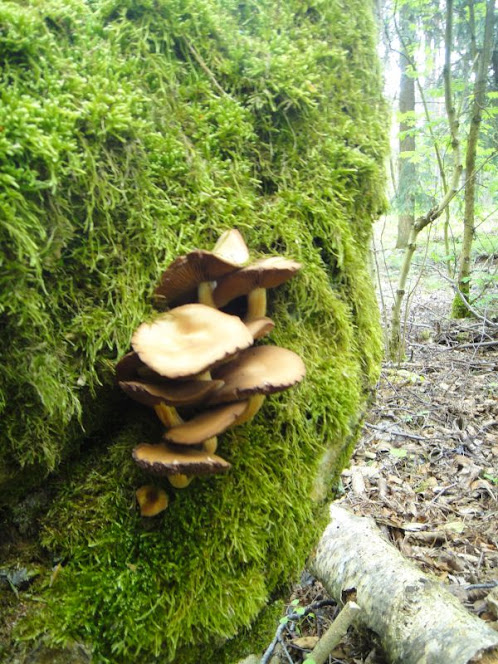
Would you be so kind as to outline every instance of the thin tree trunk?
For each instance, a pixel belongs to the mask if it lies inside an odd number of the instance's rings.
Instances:
[[[450,132],[454,169],[458,169],[459,176],[462,169],[460,162],[460,143],[458,129],[458,120],[454,100],[452,87],[451,64],[451,57],[453,38],[453,0],[447,0],[446,7],[445,46],[445,61],[443,69],[445,108]],[[450,253],[449,242],[450,209],[448,205],[445,211],[446,218],[444,228],[445,251],[448,257]],[[452,276],[454,271],[448,258],[447,265],[448,276]],[[447,187],[445,183],[445,192]]]
[[[414,253],[415,253],[418,233],[413,223],[403,256],[403,260],[398,281],[391,317],[391,332],[388,347],[388,355],[390,360],[400,362],[404,355],[404,336],[401,329],[401,313],[402,305],[406,291],[406,286],[410,268]]]
[[[415,120],[415,81],[411,71],[410,59],[406,51],[406,44],[413,44],[413,31],[410,26],[413,20],[411,12],[407,5],[402,5],[400,9],[400,24],[399,29],[404,38],[399,63],[401,72],[400,85],[399,108],[400,115],[399,130],[398,184],[397,188],[398,226],[396,248],[402,248],[406,247],[415,218],[415,201],[414,190],[416,183],[416,168],[412,159],[409,155],[415,152],[415,136],[414,132]]]
[[[485,29],[482,46],[480,53],[474,90],[474,100],[472,106],[470,127],[468,137],[465,162],[466,168],[466,181],[464,199],[464,230],[462,247],[459,262],[458,279],[458,288],[467,301],[470,293],[471,257],[471,251],[474,234],[476,171],[476,158],[478,141],[483,109],[485,102],[488,69],[490,64],[493,43],[494,13],[495,0],[488,0],[486,7]],[[453,300],[452,309],[452,315],[457,318],[463,318],[470,315],[469,310],[462,301],[460,294],[457,294]]]
[[[443,72],[445,91],[445,102],[450,132],[453,155],[453,169],[450,187],[447,183],[442,160],[435,138],[434,145],[444,188],[444,196],[440,204],[419,218],[413,223],[409,240],[406,248],[400,273],[391,318],[391,327],[388,348],[388,356],[391,360],[400,361],[404,354],[404,336],[401,329],[401,310],[404,298],[411,262],[416,249],[416,242],[420,232],[445,212],[458,190],[462,169],[460,158],[458,132],[458,125],[451,87],[451,72],[450,68],[452,45],[453,9],[453,0],[447,0],[446,13],[445,48],[445,66]],[[427,118],[429,118],[427,106],[424,101],[424,106]],[[421,95],[424,100],[423,94],[421,89]]]
[[[471,614],[438,582],[430,578],[403,557],[400,552],[384,539],[373,521],[368,518],[355,516],[340,506],[331,505],[331,521],[324,533],[311,563],[310,570],[335,600],[342,601],[344,593],[355,590],[355,601],[360,606],[359,621],[378,634],[389,660],[394,664],[465,664],[486,652],[492,662],[498,662],[498,633],[481,620]]]
[[[413,256],[417,246],[416,244],[419,233],[427,226],[434,222],[446,209],[457,192],[457,187],[461,172],[461,164],[454,169],[451,188],[448,189],[444,198],[441,202],[438,207],[432,209],[426,215],[419,218],[413,224],[408,244],[405,251],[401,268],[391,316],[391,332],[388,347],[388,358],[394,361],[400,361],[404,355],[404,336],[401,329],[401,310],[406,290],[406,285]]]

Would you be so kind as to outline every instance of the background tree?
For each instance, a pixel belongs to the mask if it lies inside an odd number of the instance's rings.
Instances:
[[[486,83],[491,57],[494,2],[445,2],[411,1],[390,7],[391,14],[384,12],[390,49],[405,54],[412,69],[416,91],[416,106],[422,110],[414,114],[412,131],[418,136],[415,150],[404,155],[416,165],[418,185],[414,193],[415,219],[404,255],[394,302],[389,346],[391,358],[400,356],[402,304],[419,233],[444,214],[447,265],[452,278],[454,273],[451,256],[461,253],[450,243],[451,227],[460,219],[467,219],[462,251],[469,259],[459,258],[459,268],[467,266],[470,272],[470,249],[476,211],[480,203],[490,197],[483,188],[476,192],[476,178],[469,179],[468,173],[482,173],[481,184],[492,187],[492,158],[496,151],[494,108],[489,103],[483,116],[483,109],[494,94],[486,95]],[[408,4],[415,20],[411,23],[412,35],[403,29]],[[461,152],[466,166],[466,177],[462,179]],[[463,273],[461,284],[469,286],[469,274]],[[454,306],[454,316],[459,314]]]
[[[465,174],[464,215],[463,224],[464,228],[463,241],[459,261],[457,284],[458,291],[455,296],[452,307],[452,314],[456,317],[465,317],[472,314],[466,303],[470,299],[471,251],[474,233],[476,194],[476,170],[478,141],[483,111],[486,105],[486,92],[489,67],[493,50],[493,33],[495,18],[494,14],[495,0],[487,0],[481,49],[476,54],[476,71],[471,108],[470,124],[468,132],[465,163]],[[473,0],[469,0],[468,4],[469,12],[469,21],[473,36],[475,33],[475,4]],[[470,43],[475,44],[474,37]]]
[[[414,43],[414,17],[412,7],[408,3],[401,6],[399,12],[399,32],[402,39],[399,58],[400,78],[399,109],[399,140],[398,173],[396,204],[398,211],[398,224],[396,248],[403,248],[407,245],[411,229],[415,220],[415,203],[416,169],[415,161],[411,158],[415,152],[415,83],[411,57],[407,51],[408,47],[412,48]]]

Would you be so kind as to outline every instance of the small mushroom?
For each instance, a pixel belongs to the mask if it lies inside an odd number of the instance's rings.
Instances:
[[[295,275],[302,265],[296,261],[277,256],[259,260],[252,264],[225,275],[219,279],[213,291],[213,300],[216,307],[221,308],[233,299],[248,294],[248,307],[246,321],[251,321],[256,318],[264,317],[266,313],[266,289],[275,287],[283,283]]]
[[[150,407],[154,407],[162,403],[174,407],[189,406],[199,404],[206,400],[207,397],[222,386],[224,382],[217,380],[201,380],[173,381],[168,380],[161,383],[148,383],[140,381],[120,381],[119,385],[124,392],[131,398],[138,402]]]
[[[118,383],[122,381],[144,381],[150,383],[167,383],[166,379],[150,368],[141,360],[136,352],[132,351],[122,357],[116,365],[115,369],[116,379]]]
[[[195,250],[174,260],[162,275],[160,282],[154,293],[156,299],[171,305],[177,305],[191,302],[197,293],[198,302],[210,306],[214,306],[211,295],[212,291],[211,282],[216,281],[224,275],[237,269],[249,259],[249,252],[241,235],[236,229],[224,232],[217,242],[213,251]]]
[[[156,404],[145,402],[144,391],[132,386],[142,382],[140,379],[145,378],[149,381],[153,381],[153,385],[168,382],[164,378],[146,366],[140,359],[136,352],[132,351],[124,356],[116,365],[116,378],[121,388],[132,398],[146,405],[152,405],[156,413],[165,426],[170,427],[180,423],[182,421],[175,408],[159,400]]]
[[[222,433],[232,425],[242,415],[248,404],[244,401],[240,400],[236,403],[228,403],[213,409],[204,411],[191,419],[168,430],[163,436],[164,439],[176,444],[187,445],[194,445],[202,443]]]
[[[151,485],[145,485],[136,490],[136,499],[140,509],[141,516],[146,517],[151,517],[155,516],[166,509],[168,505],[168,498],[165,491]]]
[[[227,472],[231,466],[227,461],[214,454],[188,447],[179,450],[168,443],[162,443],[153,445],[144,443],[133,449],[133,457],[138,466],[147,471],[157,475],[166,476],[176,488],[182,488],[188,484],[193,476],[199,476]]]
[[[268,335],[275,328],[275,324],[270,318],[266,317],[259,317],[261,318],[256,318],[245,323],[249,330],[253,336],[254,340],[256,340]]]
[[[233,426],[236,426],[252,418],[262,405],[265,395],[285,390],[302,380],[307,372],[303,361],[295,352],[275,346],[259,346],[247,349],[239,354],[235,359],[215,370],[215,377],[222,380],[224,384],[219,390],[208,397],[207,401],[208,405],[245,400],[249,400],[246,410],[238,417]]]
[[[137,354],[133,350],[123,356],[117,363],[115,369],[116,379],[119,383],[121,381],[136,380],[140,378],[139,370],[140,370],[147,366],[142,362]]]
[[[164,313],[151,323],[143,323],[134,333],[132,339],[132,347],[145,364],[160,375],[172,379],[178,378],[183,379],[195,376],[224,361],[252,344],[253,338],[249,330],[237,316],[232,316],[201,304],[188,304]]]
[[[249,251],[245,242],[240,232],[236,229],[231,229],[226,231],[220,236],[213,249],[213,253],[239,267],[245,264],[249,259]]]
[[[175,381],[166,381],[160,384],[153,384],[134,381],[120,381],[119,385],[128,396],[144,405],[153,407],[161,422],[168,428],[181,424],[183,420],[177,411],[176,407],[196,405],[206,400],[207,396],[223,385],[223,381],[203,380],[190,380],[185,382]]]

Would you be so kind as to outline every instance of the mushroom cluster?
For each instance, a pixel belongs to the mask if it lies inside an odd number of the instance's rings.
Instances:
[[[178,258],[166,269],[155,292],[157,303],[171,307],[150,323],[142,323],[132,335],[132,351],[123,357],[116,366],[117,381],[128,396],[153,409],[166,428],[161,441],[155,444],[143,443],[133,449],[133,458],[141,468],[155,475],[166,476],[175,489],[187,487],[193,477],[226,472],[231,465],[216,453],[218,436],[227,429],[247,422],[257,413],[267,395],[287,389],[303,379],[306,369],[301,358],[290,350],[270,345],[253,346],[254,341],[269,334],[275,325],[266,315],[266,289],[280,285],[293,276],[301,266],[298,262],[279,257],[266,258],[247,265],[250,254],[240,233],[233,228],[222,235],[212,251],[196,250]],[[142,516],[153,516],[167,507],[164,491],[148,486],[139,488],[136,495]],[[220,309],[243,297],[247,300],[242,315],[234,315]]]

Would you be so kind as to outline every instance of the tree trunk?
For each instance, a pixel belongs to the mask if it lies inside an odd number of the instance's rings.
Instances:
[[[448,213],[448,207],[457,192],[462,170],[460,158],[457,117],[453,101],[451,69],[452,38],[453,22],[453,0],[447,0],[446,15],[445,46],[445,64],[443,74],[445,93],[445,104],[450,132],[453,157],[453,170],[450,184],[448,185],[442,160],[436,140],[434,140],[435,151],[443,184],[444,196],[441,203],[413,222],[403,258],[403,264],[400,272],[391,319],[391,328],[388,349],[388,355],[391,360],[398,361],[403,357],[404,353],[403,333],[401,329],[401,310],[412,259],[416,248],[416,242],[419,234],[423,229],[434,221],[444,212]],[[426,117],[429,121],[428,110],[421,87],[419,85],[422,101],[425,108]]]
[[[331,521],[323,535],[311,564],[311,571],[336,601],[343,601],[343,594],[352,590],[356,592],[356,602],[360,607],[359,622],[378,634],[390,662],[394,664],[466,664],[486,652],[492,662],[498,662],[498,634],[485,623],[471,614],[439,583],[424,574],[384,539],[372,519],[355,516],[342,507],[333,504],[330,509]]]
[[[391,317],[391,328],[388,349],[388,353],[389,359],[400,362],[404,355],[404,334],[401,328],[401,309],[404,298],[409,273],[411,264],[416,248],[416,242],[419,231],[415,229],[415,224],[412,224],[409,237],[405,247],[402,264],[398,281]]]
[[[414,43],[413,32],[410,26],[414,18],[408,6],[404,5],[400,9],[400,24],[399,31],[403,41],[399,64],[401,72],[399,106],[400,117],[399,128],[398,186],[397,187],[398,227],[396,248],[403,248],[407,246],[414,219],[415,200],[414,191],[416,183],[416,168],[411,156],[415,150],[415,136],[414,132],[415,118],[415,81],[411,71],[410,59],[406,51],[407,47]]]
[[[464,201],[464,232],[457,280],[459,292],[454,298],[452,306],[452,315],[456,318],[463,318],[472,315],[462,299],[462,295],[468,302],[470,293],[470,270],[471,252],[474,233],[476,173],[476,155],[483,108],[485,104],[485,100],[488,68],[490,64],[493,41],[494,15],[495,0],[489,0],[486,4],[486,13],[484,37],[478,63],[477,73],[474,88],[474,98],[471,113],[471,122],[468,137],[466,153],[466,179]]]
[[[459,178],[462,170],[460,152],[459,125],[453,92],[453,85],[451,71],[451,61],[453,38],[453,0],[447,0],[446,5],[445,48],[445,61],[443,69],[444,92],[445,100],[445,107],[451,139],[451,144],[453,156],[454,172]],[[450,207],[447,206],[445,213],[444,235],[445,249],[446,255],[449,256],[450,252],[449,232],[450,222]],[[454,269],[449,259],[447,259],[447,270],[450,277],[454,276],[455,267]],[[445,194],[448,189],[444,172],[442,168],[442,177]],[[456,189],[458,180],[453,180],[453,184]]]

